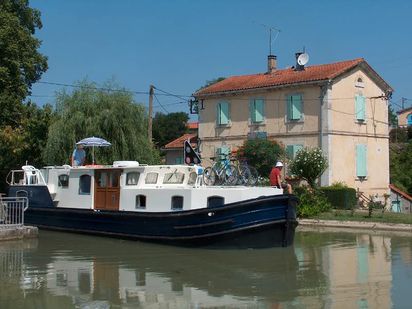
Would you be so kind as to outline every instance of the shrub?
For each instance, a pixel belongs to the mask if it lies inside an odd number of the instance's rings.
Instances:
[[[247,159],[248,163],[256,168],[259,174],[260,175],[265,177],[269,175],[272,168],[280,156],[284,155],[284,151],[280,144],[275,141],[273,141],[262,139],[254,139],[252,140],[246,140],[242,146],[238,150],[237,155],[239,158],[243,157]]]
[[[302,178],[306,180],[311,187],[314,188],[316,184],[316,179],[321,176],[328,166],[327,159],[323,154],[321,148],[315,148],[311,149],[307,148],[303,148],[297,152],[296,157],[291,161],[290,166],[290,172],[294,175]]]
[[[328,201],[322,191],[306,187],[296,187],[294,193],[299,199],[299,203],[297,211],[297,216],[301,218],[307,218],[315,216],[323,212],[329,211],[331,207],[330,203]]]
[[[353,209],[356,205],[357,200],[356,195],[356,191],[354,188],[344,187],[340,185],[338,186],[322,187],[320,190],[323,192],[326,198],[333,208],[340,209]]]

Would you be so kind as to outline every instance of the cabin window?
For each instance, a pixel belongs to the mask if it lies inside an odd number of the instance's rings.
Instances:
[[[126,185],[137,185],[139,180],[140,174],[139,172],[128,172],[126,176]]]
[[[89,294],[91,291],[91,275],[88,269],[79,269],[78,272],[78,287],[79,291],[83,294]]]
[[[83,194],[86,195],[90,194],[91,184],[91,176],[89,175],[81,175],[79,179],[79,194]]]
[[[183,196],[173,196],[171,202],[171,209],[174,210],[182,210],[183,208]]]
[[[172,172],[174,173],[167,173],[164,175],[163,184],[182,184],[184,180],[184,173],[176,172]]]
[[[63,174],[58,176],[58,186],[63,188],[67,188],[69,185],[69,175]]]
[[[207,200],[207,208],[211,208],[223,206],[225,203],[225,199],[223,197],[219,196],[209,196]]]
[[[146,196],[144,195],[136,195],[135,208],[138,209],[145,209],[146,207]]]
[[[194,185],[196,182],[197,178],[197,174],[196,172],[192,172],[189,174],[188,185]]]
[[[152,172],[151,173],[147,173],[145,179],[145,183],[148,184],[156,184],[157,182],[158,177],[158,173]]]

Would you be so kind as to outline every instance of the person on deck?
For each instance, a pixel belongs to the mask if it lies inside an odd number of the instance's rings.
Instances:
[[[288,194],[292,194],[292,188],[290,184],[281,181],[281,172],[283,167],[283,163],[279,161],[278,161],[274,167],[272,169],[270,173],[269,179],[270,181],[270,186],[275,186],[273,187],[281,188],[284,190],[286,189]]]
[[[78,144],[73,152],[72,157],[72,162],[71,162],[73,167],[77,166],[81,166],[84,165],[86,154],[84,148],[83,150],[83,145],[79,144]]]

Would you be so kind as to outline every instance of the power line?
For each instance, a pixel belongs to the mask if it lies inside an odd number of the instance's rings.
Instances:
[[[166,109],[160,102],[157,97],[155,93],[154,96],[155,99],[163,110],[167,113],[169,113]]]

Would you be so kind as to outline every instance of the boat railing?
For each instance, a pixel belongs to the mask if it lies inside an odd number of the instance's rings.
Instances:
[[[42,174],[39,170],[29,165],[25,165],[27,166],[23,166],[21,170],[11,170],[8,174],[6,178],[6,183],[9,185],[46,185],[46,183]]]
[[[0,194],[0,229],[9,228],[20,227],[24,225],[24,212],[28,206],[28,197],[2,197]]]

